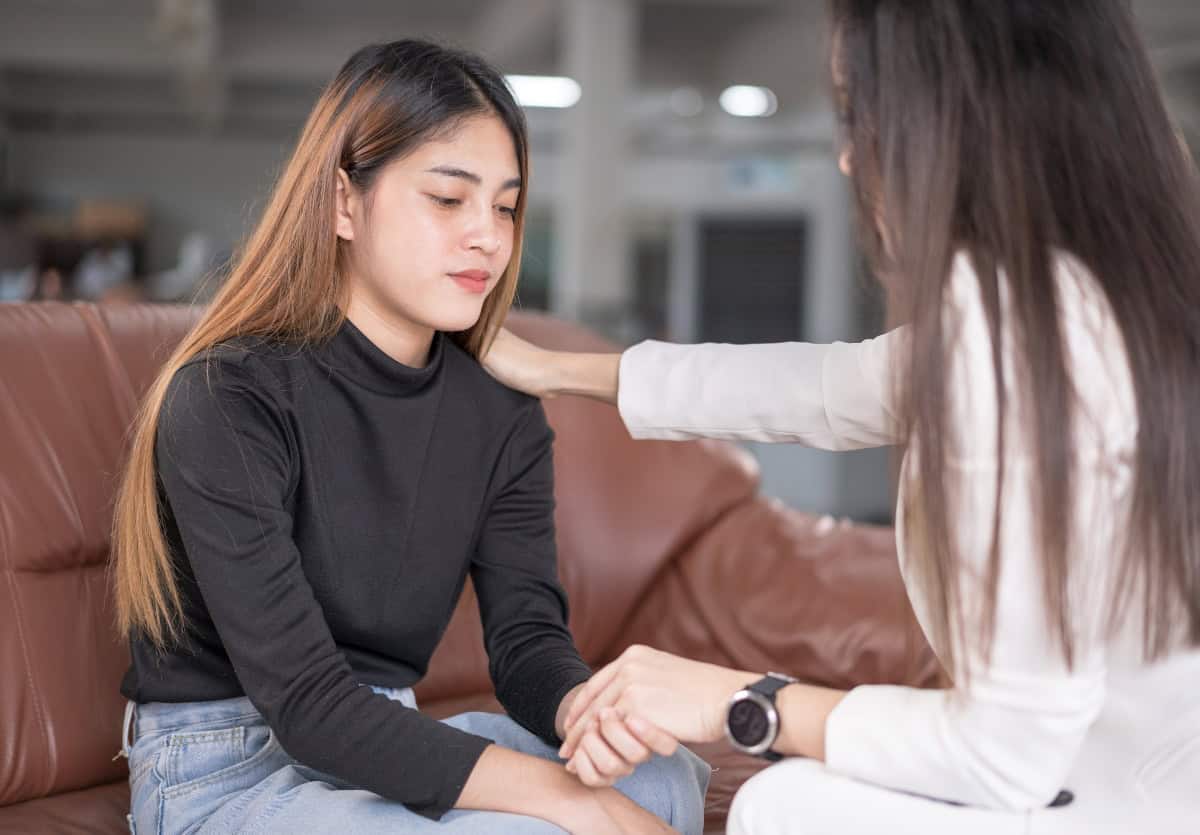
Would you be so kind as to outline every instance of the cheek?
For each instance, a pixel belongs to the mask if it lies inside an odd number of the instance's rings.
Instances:
[[[499,254],[506,266],[510,261],[515,247],[516,239],[516,235],[515,226],[510,224],[506,228],[502,235],[501,240],[502,241]]]
[[[452,245],[454,238],[448,224],[433,216],[431,212],[405,211],[375,218],[371,237],[372,249],[378,266],[394,270],[405,265],[424,266],[436,261],[444,260],[446,251]]]

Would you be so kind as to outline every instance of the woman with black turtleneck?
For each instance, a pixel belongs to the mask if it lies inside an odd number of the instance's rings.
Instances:
[[[471,56],[412,41],[365,48],[353,57],[320,100],[258,229],[225,287],[150,390],[119,499],[115,536],[119,613],[131,639],[132,665],[125,679],[134,831],[647,832],[700,830],[708,767],[652,726],[621,723],[628,762],[650,750],[662,754],[611,788],[586,787],[556,756],[570,702],[590,675],[568,632],[566,599],[557,579],[553,517],[552,435],[538,401],[493,382],[475,359],[501,323],[515,290],[527,168],[524,124],[500,76]],[[469,575],[477,591],[493,683],[509,717],[472,713],[439,722],[417,711],[411,687],[423,677]]]

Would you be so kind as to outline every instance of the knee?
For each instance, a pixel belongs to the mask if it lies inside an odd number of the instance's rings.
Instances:
[[[769,805],[768,795],[771,791],[768,786],[775,782],[769,772],[769,768],[753,776],[737,790],[731,804],[727,820],[726,835],[751,835],[762,830],[761,822],[756,819],[761,816],[765,807]]]
[[[639,767],[632,776],[619,783],[617,787],[683,833],[699,833],[703,827],[705,797],[712,770],[705,761],[683,746],[679,746],[676,752],[668,757],[656,756]]]
[[[557,759],[556,750],[507,715],[484,712],[469,712],[450,717],[445,722],[459,729],[491,740],[502,747],[546,759]]]
[[[686,747],[680,745],[671,757],[656,757],[654,761],[659,763],[666,780],[690,790],[694,787],[702,799],[706,794],[712,771],[708,763]]]
[[[687,794],[698,791],[701,796],[705,795],[711,774],[711,768],[703,759],[681,745],[672,756],[655,755],[637,767],[633,776],[639,781],[662,790],[672,789],[672,793]]]
[[[760,771],[744,783],[734,796],[727,819],[727,835],[763,835],[781,831],[779,824],[782,806],[789,800],[795,800],[798,794],[805,796],[806,806],[811,798],[812,785],[806,785],[806,777],[810,777],[817,766],[816,762],[794,759],[790,759]]]
[[[726,835],[751,835],[754,831],[753,811],[759,807],[762,801],[762,791],[756,781],[766,773],[761,771],[741,786],[736,792],[731,803],[727,818]]]

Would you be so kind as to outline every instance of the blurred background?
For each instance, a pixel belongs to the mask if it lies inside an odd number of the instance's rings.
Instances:
[[[856,250],[847,189],[836,168],[834,123],[828,100],[824,0],[0,0],[0,302],[45,299],[203,303],[219,284],[231,256],[251,228],[321,87],[354,50],[367,43],[417,35],[482,53],[507,74],[530,119],[533,167],[520,306],[584,322],[625,346],[646,337],[690,341],[854,340],[879,333],[879,301]],[[890,475],[885,451],[835,455],[786,446],[750,446],[762,464],[765,491],[798,508],[872,521],[891,520]],[[1193,146],[1200,135],[1200,0],[1133,0],[1179,126]]]

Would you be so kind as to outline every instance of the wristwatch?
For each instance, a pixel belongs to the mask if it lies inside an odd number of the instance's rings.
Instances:
[[[789,684],[796,683],[797,679],[777,673],[768,673],[765,677],[734,694],[728,706],[725,729],[726,735],[733,747],[745,753],[756,755],[773,762],[782,759],[782,755],[770,750],[779,737],[780,721],[775,702],[777,692]]]

